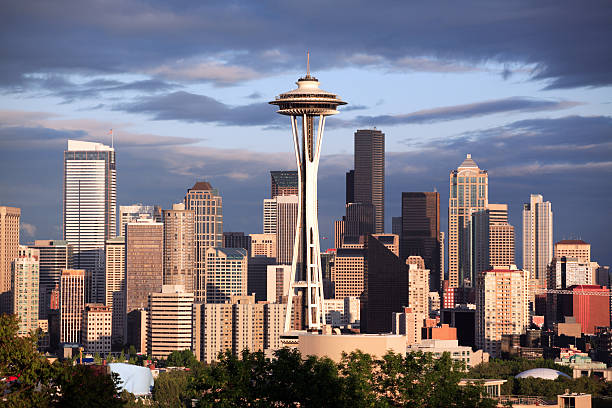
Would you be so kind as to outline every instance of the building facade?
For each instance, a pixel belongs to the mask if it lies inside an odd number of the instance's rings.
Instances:
[[[298,207],[298,195],[280,196],[275,199],[277,204],[276,213],[276,223],[277,261],[278,264],[291,264],[293,255],[294,246],[297,221]]]
[[[13,302],[11,289],[12,263],[18,255],[20,223],[20,216],[21,212],[20,208],[0,206],[0,313],[12,313]]]
[[[192,308],[194,301],[194,294],[186,292],[183,285],[163,285],[161,293],[149,293],[147,351],[155,358],[165,358],[174,351],[181,351],[191,348],[192,338]]]
[[[335,299],[341,300],[347,297],[360,297],[364,290],[364,286],[365,274],[367,265],[366,254],[363,249],[348,249],[342,248],[337,250],[335,258],[334,264],[331,270],[331,280],[334,284]]]
[[[550,202],[544,201],[541,195],[531,194],[529,203],[524,204],[523,209],[523,269],[529,270],[532,279],[536,279],[540,288],[545,288],[546,284],[546,273],[553,256],[553,214]]]
[[[277,256],[276,249],[277,251],[276,234],[250,234],[251,242],[251,249],[250,256],[253,257],[262,256],[270,258],[276,258]]]
[[[507,204],[488,204],[487,209],[472,213],[471,228],[472,268],[474,276],[483,271],[489,269],[493,266],[515,265],[514,227],[508,223],[508,213]]]
[[[73,267],[72,260],[72,246],[65,241],[59,240],[37,240],[30,247],[39,251],[39,269],[40,273],[39,282],[39,319],[46,319],[50,308],[51,296],[51,292],[59,285],[61,272],[64,269],[70,269]]]
[[[112,336],[112,313],[111,308],[102,304],[85,304],[83,311],[81,337],[84,352],[91,353],[96,353],[100,355],[105,355],[111,352]]]
[[[106,240],[116,236],[116,171],[115,152],[113,148],[102,144],[82,141],[68,140],[68,148],[64,153],[64,182],[63,211],[64,240],[74,248],[74,268],[87,270],[90,275],[91,286],[85,295],[88,302],[104,302],[104,249]]]
[[[252,243],[250,235],[245,235],[244,232],[223,232],[223,243],[222,247],[229,248],[241,248],[246,249],[249,254],[251,253],[251,247]]]
[[[81,334],[83,311],[85,303],[85,270],[63,270],[60,279],[60,334],[59,343],[81,344]]]
[[[367,129],[363,130],[357,130],[354,135],[354,203],[371,204],[374,206],[373,228],[372,232],[377,233],[384,233],[385,208],[384,186],[385,188],[385,134],[379,130],[375,129]]]
[[[121,345],[125,344],[126,320],[126,286],[125,263],[125,257],[126,245],[124,236],[120,236],[107,240],[105,249],[106,259],[105,269],[106,293],[105,305],[111,309],[111,329],[112,327],[111,340],[112,344],[117,344]]]
[[[273,199],[263,199],[263,234],[276,234],[277,227],[276,223],[277,217],[277,202],[275,198]]]
[[[429,283],[430,271],[425,268],[425,264],[423,258],[419,256],[409,256],[406,261],[408,267],[409,285],[409,298],[408,305],[415,313],[419,313],[424,317],[429,317]]]
[[[278,196],[297,195],[298,193],[298,175],[297,171],[270,171],[271,181],[271,198],[274,198]]]
[[[12,281],[11,289],[13,301],[13,313],[20,319],[18,333],[19,336],[25,336],[38,329],[39,309],[39,251],[20,244],[17,257],[14,259],[12,267]]]
[[[196,182],[193,187],[188,190],[184,200],[185,205],[185,209],[194,211],[195,221],[195,226],[194,230],[195,238],[195,283],[194,290],[196,302],[206,301],[205,297],[206,293],[206,253],[209,248],[217,247],[221,247],[223,243],[223,221],[222,198],[217,189],[212,188],[211,184],[207,182]]]
[[[174,204],[172,210],[163,210],[164,236],[164,285],[182,285],[187,293],[194,293],[195,283],[195,212],[192,210],[186,210],[184,202],[179,204]]]
[[[206,274],[205,285],[206,291],[205,295],[206,303],[224,303],[229,300],[231,296],[247,296],[247,290],[248,255],[246,250],[242,248],[209,248],[206,253]]]
[[[475,277],[472,274],[470,237],[471,233],[470,223],[472,214],[477,211],[481,211],[487,208],[488,202],[488,174],[486,170],[481,170],[468,153],[466,158],[457,169],[450,172],[449,216],[448,226],[449,230],[448,239],[448,259],[449,281],[450,287],[473,287]]]
[[[557,258],[566,257],[573,258],[577,258],[578,261],[585,263],[591,263],[591,245],[581,240],[563,240],[554,244],[554,257]]]
[[[162,222],[161,215],[161,208],[158,206],[138,204],[132,204],[134,205],[122,206],[119,207],[119,227],[118,236],[125,236],[125,226],[129,223],[135,222],[140,219],[147,218],[151,219],[157,222]]]

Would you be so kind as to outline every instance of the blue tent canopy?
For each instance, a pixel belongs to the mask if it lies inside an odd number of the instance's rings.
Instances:
[[[111,363],[109,366],[111,371],[118,374],[122,382],[120,386],[120,391],[125,390],[137,396],[148,395],[150,394],[154,383],[153,377],[149,368],[123,363]]]

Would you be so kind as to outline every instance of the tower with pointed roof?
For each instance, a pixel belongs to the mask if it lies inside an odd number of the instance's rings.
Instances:
[[[450,186],[448,218],[448,277],[450,287],[473,287],[476,278],[471,264],[471,249],[470,240],[471,227],[470,222],[472,213],[486,209],[488,204],[488,174],[486,170],[481,170],[472,158],[471,154],[467,154],[466,158],[457,169],[450,172]]]
[[[323,324],[323,293],[317,207],[317,178],[323,133],[326,117],[338,113],[337,106],[346,104],[336,94],[319,89],[319,81],[310,74],[308,61],[306,76],[297,80],[298,88],[281,94],[269,103],[278,106],[277,113],[290,117],[296,158],[298,185],[298,213],[292,261],[291,283],[288,295],[288,303],[285,327],[285,332],[290,330],[292,299],[298,291],[303,293],[305,311],[304,315],[304,326],[308,329],[320,329]]]

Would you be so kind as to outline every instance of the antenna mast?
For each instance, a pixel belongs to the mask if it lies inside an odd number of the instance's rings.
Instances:
[[[310,77],[309,71],[310,73],[309,64],[309,51],[307,51],[307,72],[306,76],[309,77]]]

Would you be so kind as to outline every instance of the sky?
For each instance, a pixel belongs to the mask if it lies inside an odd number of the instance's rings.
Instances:
[[[262,200],[270,195],[269,171],[295,168],[289,118],[278,115],[268,101],[295,87],[295,81],[306,72],[306,52],[310,51],[311,71],[325,90],[336,93],[349,104],[326,122],[319,178],[319,219],[323,248],[333,244],[333,221],[344,215],[344,173],[353,168],[353,133],[358,129],[377,127],[386,134],[386,230],[391,231],[391,217],[401,215],[401,191],[439,191],[441,195],[441,227],[446,230],[450,171],[458,166],[469,152],[480,167],[489,171],[489,203],[507,203],[517,239],[517,265],[521,265],[522,204],[529,201],[530,194],[540,194],[553,205],[555,239],[582,239],[592,244],[592,259],[603,265],[612,265],[612,57],[612,9],[608,1],[442,1],[438,2],[396,1],[234,1],[214,2],[109,0],[91,1],[3,1],[0,22],[0,204],[22,208],[22,242],[61,238],[63,152],[69,138],[110,144],[109,129],[114,128],[118,175],[118,204],[146,203],[168,207],[181,199],[196,180],[207,180],[223,195],[224,231],[262,232]]]

